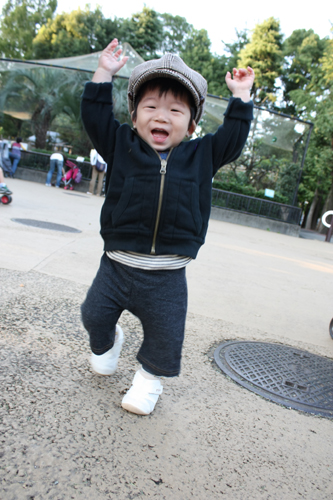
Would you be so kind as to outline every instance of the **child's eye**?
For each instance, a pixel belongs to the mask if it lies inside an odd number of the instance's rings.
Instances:
[[[175,112],[180,112],[180,110],[178,109],[173,109],[170,111]]]

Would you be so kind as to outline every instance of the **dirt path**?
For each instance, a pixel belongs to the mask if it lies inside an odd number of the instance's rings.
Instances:
[[[129,386],[137,366],[135,354],[140,344],[141,329],[137,320],[129,314],[123,314],[121,322],[126,338],[117,373],[114,377],[99,377],[91,373],[88,362],[89,348],[86,334],[80,322],[79,308],[88,286],[34,271],[24,272],[0,269],[1,292],[0,356],[1,406],[0,499],[5,500],[46,500],[91,499],[96,500],[150,498],[173,500],[207,499],[254,500],[279,500],[284,499],[331,500],[333,496],[332,475],[333,421],[284,408],[269,402],[237,385],[222,374],[211,359],[214,348],[225,339],[273,340],[265,332],[191,313],[188,318],[182,375],[178,378],[165,381],[165,390],[153,414],[145,418],[125,412],[120,406],[122,395]],[[293,345],[325,356],[325,348],[294,341]],[[290,340],[281,338],[281,342],[292,344]]]

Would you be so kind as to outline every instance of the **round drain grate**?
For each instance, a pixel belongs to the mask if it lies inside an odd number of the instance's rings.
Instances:
[[[63,232],[77,233],[81,233],[81,231],[75,228],[68,226],[60,224],[45,221],[30,219],[19,219],[13,218],[12,221],[22,224],[39,228]]]
[[[267,343],[238,341],[230,341],[222,344],[215,350],[214,355],[215,360],[220,369],[232,379],[249,390],[275,402],[291,408],[327,417],[333,417],[333,360],[287,346]]]

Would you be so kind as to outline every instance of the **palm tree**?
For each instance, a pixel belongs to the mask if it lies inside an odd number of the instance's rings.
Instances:
[[[22,111],[29,112],[31,116],[31,125],[36,138],[36,148],[45,149],[46,145],[47,133],[55,116],[63,110],[61,109],[62,103],[61,98],[62,94],[72,86],[75,80],[72,72],[57,69],[45,68],[34,68],[32,69],[21,69],[11,72],[5,82],[3,87],[0,92],[0,110],[11,109],[18,111]]]

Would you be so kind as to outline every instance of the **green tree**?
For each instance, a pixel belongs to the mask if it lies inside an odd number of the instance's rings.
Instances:
[[[307,199],[312,205],[312,218],[308,217],[306,228],[315,229],[318,217],[319,219],[324,211],[333,209],[333,194],[332,190],[333,182],[333,102],[332,87],[328,93],[317,103],[316,110],[316,116],[314,122],[314,128],[305,164],[302,186]],[[324,228],[320,224],[320,230],[324,232]]]
[[[186,39],[184,47],[180,54],[185,63],[193,69],[197,71],[207,80],[208,86],[208,93],[216,95],[230,95],[227,87],[225,83],[226,66],[227,58],[224,56],[217,56],[212,54],[210,50],[211,42],[205,29],[197,30],[193,29],[189,37]]]
[[[68,85],[72,87],[76,78],[76,74],[66,71],[56,70],[41,68],[27,69],[12,71],[6,83],[0,92],[0,109],[3,110],[19,105],[23,109],[31,113],[31,126],[36,138],[36,147],[40,149],[45,149],[46,143],[47,133],[55,116],[62,111],[60,98],[64,90]]]
[[[231,43],[227,43],[223,42],[225,47],[224,51],[226,55],[227,59],[227,64],[226,66],[228,71],[232,72],[233,68],[238,67],[238,62],[240,57],[240,53],[246,46],[249,42],[248,31],[247,29],[240,31],[236,30],[236,39]]]
[[[80,107],[83,86],[86,80],[90,79],[91,75],[82,72],[75,75],[75,80],[70,79],[68,83],[61,89],[61,93],[59,95],[59,100],[56,106],[57,112],[52,124],[52,130],[59,132],[61,139],[67,144],[71,145],[75,152],[84,156],[89,156],[89,152],[92,146],[84,128],[81,118]]]
[[[183,49],[184,45],[186,41],[190,36],[193,30],[193,26],[187,22],[185,18],[177,15],[176,16],[166,13],[162,14],[157,14],[162,24],[163,28],[163,37],[160,49],[162,53],[168,52],[179,55]]]
[[[189,38],[185,42],[184,47],[180,54],[180,55],[186,64],[203,75],[209,81],[211,74],[211,69],[212,55],[210,50],[211,42],[209,38],[206,30],[197,30],[193,29]]]
[[[154,10],[144,6],[143,11],[132,15],[133,16],[129,19],[122,20],[121,31],[122,35],[120,39],[129,43],[138,53],[142,57],[146,60],[158,57],[157,55],[162,45],[163,37],[163,26],[158,14]]]
[[[42,59],[66,57],[86,54],[102,50],[109,43],[112,38],[119,36],[121,22],[116,18],[114,21],[105,19],[99,7],[93,13],[88,7],[84,10],[79,9],[68,13],[64,13],[55,17],[42,26],[33,41],[33,48],[34,58],[38,59]]]
[[[281,34],[279,21],[271,17],[260,24],[257,24],[254,30],[250,41],[241,51],[239,55],[238,67],[244,67],[251,66],[255,72],[255,82],[252,91],[255,103],[268,106],[276,100],[276,95],[277,89],[275,82],[282,72],[282,39],[283,35]]]
[[[333,82],[333,38],[327,40],[325,37],[324,41],[325,41],[324,53],[322,58],[320,62],[322,64],[323,78],[324,82],[329,85]],[[333,27],[332,29],[332,34],[333,32]]]
[[[291,92],[298,90],[307,90],[308,93],[317,86],[319,75],[321,72],[321,58],[323,57],[325,48],[327,44],[327,39],[322,39],[311,30],[300,29],[293,32],[283,43],[284,65],[282,80],[284,88],[284,97],[285,107],[284,112],[291,114],[296,114],[295,104],[291,98]],[[302,110],[298,107],[298,114]]]
[[[57,6],[57,0],[8,0],[2,11],[0,23],[0,52],[3,57],[19,58],[20,59],[24,58],[28,59],[32,57],[32,43],[40,27],[47,22],[47,20],[53,16]]]
[[[297,30],[285,41],[285,49],[287,56],[287,69],[284,79],[287,110],[295,111],[299,116],[314,122],[314,126],[305,163],[299,191],[299,199],[306,210],[305,228],[316,229],[318,220],[320,220],[323,211],[333,208],[333,100],[332,69],[333,41],[326,38],[321,39],[312,31]],[[323,225],[319,224],[320,231],[324,231]]]
[[[209,93],[225,97],[230,97],[231,94],[225,81],[225,76],[228,71],[232,72],[233,68],[237,67],[238,60],[240,52],[248,42],[247,30],[239,31],[236,30],[236,40],[233,42],[228,44],[224,43],[225,47],[223,55],[212,55],[210,65],[210,72],[208,84],[208,89]]]

